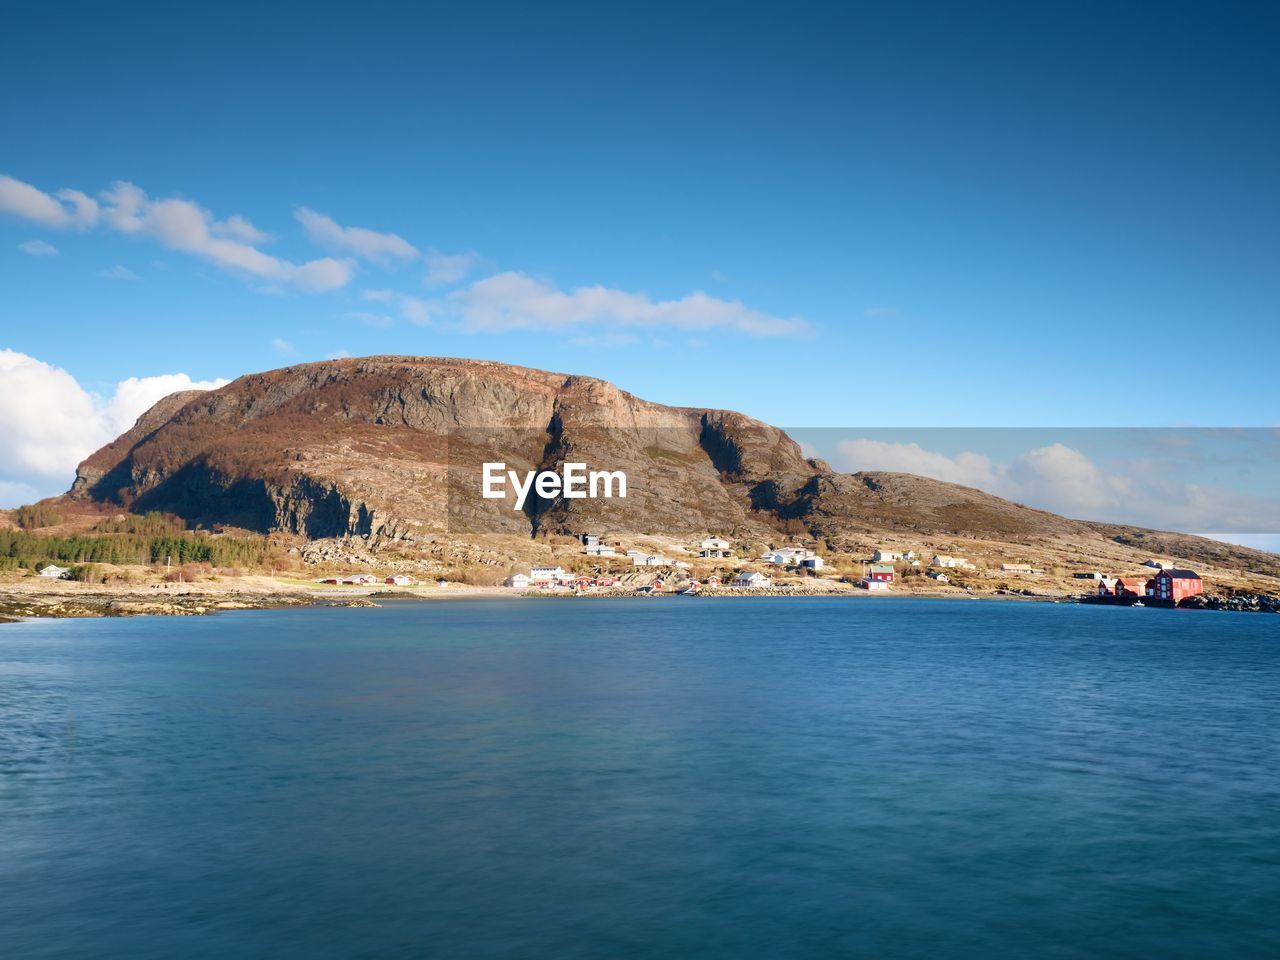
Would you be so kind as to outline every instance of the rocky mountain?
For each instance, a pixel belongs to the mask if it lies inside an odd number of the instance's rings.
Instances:
[[[622,533],[777,535],[782,530],[829,538],[887,531],[1025,542],[1046,538],[1088,537],[1141,542],[1142,531],[1103,528],[1018,505],[970,488],[897,473],[838,474],[820,460],[807,459],[793,440],[776,428],[732,411],[664,406],[642,400],[602,380],[476,360],[382,356],[304,364],[240,378],[216,391],[173,394],[144,414],[132,429],[82,462],[69,497],[177,514],[194,523],[293,533],[310,539],[360,537],[371,547],[410,544],[423,537],[505,534],[526,537],[594,530]],[[519,510],[509,486],[502,500],[481,497],[483,463],[501,462],[519,474],[581,461],[590,469],[626,472],[627,498],[571,499],[530,495]]]

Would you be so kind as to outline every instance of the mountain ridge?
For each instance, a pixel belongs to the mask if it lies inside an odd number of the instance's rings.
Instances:
[[[635,396],[602,379],[482,360],[387,355],[313,362],[245,375],[218,389],[170,394],[142,415],[132,429],[83,460],[68,496],[138,511],[160,510],[206,526],[221,524],[265,533],[280,531],[308,539],[361,538],[375,550],[428,537],[496,534],[537,538],[605,528],[616,533],[680,535],[715,532],[769,537],[790,534],[831,540],[878,534],[970,537],[1025,543],[1047,538],[1122,537],[1153,543],[1172,537],[1197,549],[1203,538],[1065,518],[970,488],[908,474],[885,472],[838,473],[822,460],[810,459],[784,431],[735,411],[661,405]],[[628,472],[627,500],[536,499],[522,511],[480,496],[480,463],[497,459],[518,470],[552,469],[568,460]],[[1261,552],[1233,548],[1226,552],[1277,572]]]

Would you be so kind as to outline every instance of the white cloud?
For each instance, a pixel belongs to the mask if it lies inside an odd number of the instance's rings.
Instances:
[[[362,299],[369,302],[394,304],[402,318],[418,325],[429,325],[432,321],[439,301],[431,301],[387,289],[370,289],[362,292]],[[394,323],[394,318],[386,314],[379,314],[364,312],[346,313],[347,318],[358,320],[370,326],[381,327],[391,327]]]
[[[774,336],[806,332],[806,322],[797,318],[778,318],[749,309],[740,302],[716,299],[699,290],[678,300],[656,301],[645,295],[598,286],[582,287],[568,293],[522,273],[506,272],[477,281],[449,295],[441,304],[471,331],[502,331],[521,329],[561,330],[583,325],[642,327],[661,329],[703,330],[720,329],[758,336]]]
[[[37,239],[25,241],[18,244],[18,249],[22,252],[32,256],[55,256],[59,255],[58,249],[53,245],[43,240]]]
[[[332,352],[327,355],[326,359],[335,360],[351,358],[353,355],[348,351],[344,349],[339,349]]]
[[[465,330],[500,331],[531,328],[556,330],[597,325],[691,331],[722,330],[756,336],[795,335],[809,330],[801,318],[772,316],[749,308],[739,301],[715,298],[700,290],[673,300],[656,300],[645,294],[594,285],[563,291],[548,282],[513,271],[484,278],[432,301],[386,290],[364,290],[366,300],[395,302],[404,318],[419,325],[445,318],[457,319]],[[142,188],[126,181],[117,181],[96,200],[78,191],[62,190],[53,196],[12,177],[0,176],[0,210],[49,227],[86,229],[98,223],[127,236],[151,238],[167,248],[201,258],[221,268],[253,278],[260,292],[278,294],[291,287],[313,292],[331,291],[348,285],[357,269],[355,260],[326,257],[303,262],[292,262],[259,249],[273,238],[238,214],[220,220],[195,202],[177,198],[150,198]],[[431,247],[424,253],[399,235],[343,225],[306,206],[296,208],[295,216],[313,242],[384,265],[421,258],[427,267],[422,282],[429,287],[457,286],[486,261],[474,251],[451,255]]]
[[[361,227],[343,227],[329,217],[304,206],[295,210],[295,217],[302,225],[312,241],[332,249],[353,254],[367,260],[382,264],[387,264],[397,261],[417,258],[420,251],[397,234],[381,233]]]
[[[88,229],[97,222],[99,214],[98,203],[80,191],[66,189],[58,191],[55,195],[48,194],[29,184],[6,175],[0,175],[0,212],[11,214],[53,229]]]
[[[0,376],[6,388],[0,391],[0,505],[12,506],[67,490],[74,476],[75,467],[81,460],[132,426],[136,419],[162,397],[179,390],[211,389],[224,385],[228,380],[194,381],[184,373],[130,378],[119,383],[109,398],[84,390],[69,372],[10,349],[0,349]]]
[[[248,220],[238,215],[233,215],[224,221],[213,224],[210,230],[217,236],[226,237],[257,245],[264,244],[273,239],[270,235],[258,229]]]
[[[891,318],[898,315],[898,311],[895,307],[879,306],[867,308],[863,310],[863,316],[870,319],[876,319]]]
[[[292,355],[296,352],[294,346],[287,340],[276,336],[271,342],[272,349],[283,355]]]
[[[226,221],[216,221],[210,212],[190,201],[175,199],[153,200],[132,183],[118,182],[103,194],[103,219],[111,227],[127,235],[147,235],[157,240],[164,246],[206,259],[223,268],[268,280],[282,281],[307,291],[327,291],[343,286],[352,278],[351,262],[325,258],[297,264],[272,256],[240,238],[249,233],[261,236],[244,218],[234,217]]]
[[[444,254],[434,249],[428,249],[425,255],[428,270],[423,281],[426,286],[446,286],[455,284],[461,281],[477,266],[483,262],[481,257],[474,252],[452,255]]]
[[[121,265],[117,265],[113,267],[102,271],[98,274],[104,278],[131,281],[137,281],[141,279],[136,273]]]
[[[403,295],[398,298],[399,307],[404,318],[417,325],[428,325],[432,319],[432,312],[431,305],[425,300],[407,295]]]

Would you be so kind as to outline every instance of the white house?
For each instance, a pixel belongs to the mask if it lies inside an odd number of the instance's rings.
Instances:
[[[1165,569],[1171,569],[1176,566],[1173,562],[1165,560],[1151,559],[1142,562],[1144,566],[1160,570]]]
[[[931,571],[926,575],[934,580],[941,583],[948,583],[949,579],[946,574],[940,571]]]
[[[825,564],[822,557],[815,556],[806,558],[800,562],[802,567],[816,571],[822,570]]]
[[[597,545],[589,545],[584,548],[584,554],[591,556],[605,557],[606,556],[611,557],[616,555],[615,548],[611,546],[595,544]]]
[[[70,573],[69,569],[60,567],[53,564],[49,564],[40,570],[37,574],[41,577],[52,579],[63,579]]]
[[[398,586],[410,586],[417,582],[411,576],[400,574],[391,576],[385,578],[384,584]]]
[[[751,589],[771,587],[771,579],[758,572],[740,572],[732,582],[732,586],[738,588],[747,588]]]
[[[585,534],[585,533],[580,536],[581,543],[587,547],[591,547],[599,545],[599,535]]]
[[[708,548],[710,547],[704,547],[699,549],[699,557],[706,559],[723,559],[732,558],[734,555],[732,549],[721,547]]]
[[[699,545],[699,551],[706,551],[711,550],[716,551],[728,551],[731,547],[730,542],[722,538],[716,537],[710,537],[701,541]]]
[[[904,555],[900,552],[881,549],[877,549],[873,555],[873,560],[877,562],[897,562],[904,559]]]
[[[673,563],[670,559],[660,555],[654,554],[650,555],[641,555],[632,557],[633,565],[638,566],[649,566],[653,567],[664,566],[668,566]]]
[[[858,585],[863,589],[873,592],[888,592],[890,588],[888,581],[866,578],[860,579]]]
[[[930,562],[932,566],[947,568],[968,568],[972,566],[966,558],[943,555],[935,555]]]
[[[533,567],[529,576],[530,583],[544,583],[564,580],[570,578],[570,574],[558,566],[537,566]]]
[[[772,550],[757,558],[761,561],[777,565],[794,564],[814,555],[813,551],[796,547],[786,547]]]
[[[518,589],[523,589],[528,587],[530,583],[530,576],[522,573],[517,573],[510,576],[506,582],[506,586]]]

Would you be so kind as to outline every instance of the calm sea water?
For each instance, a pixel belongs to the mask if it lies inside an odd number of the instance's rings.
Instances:
[[[1280,617],[959,601],[739,600],[392,603],[379,610],[317,609],[229,614],[211,618],[68,621],[0,626],[0,954],[7,958],[834,958],[1277,958],[1280,943]]]

